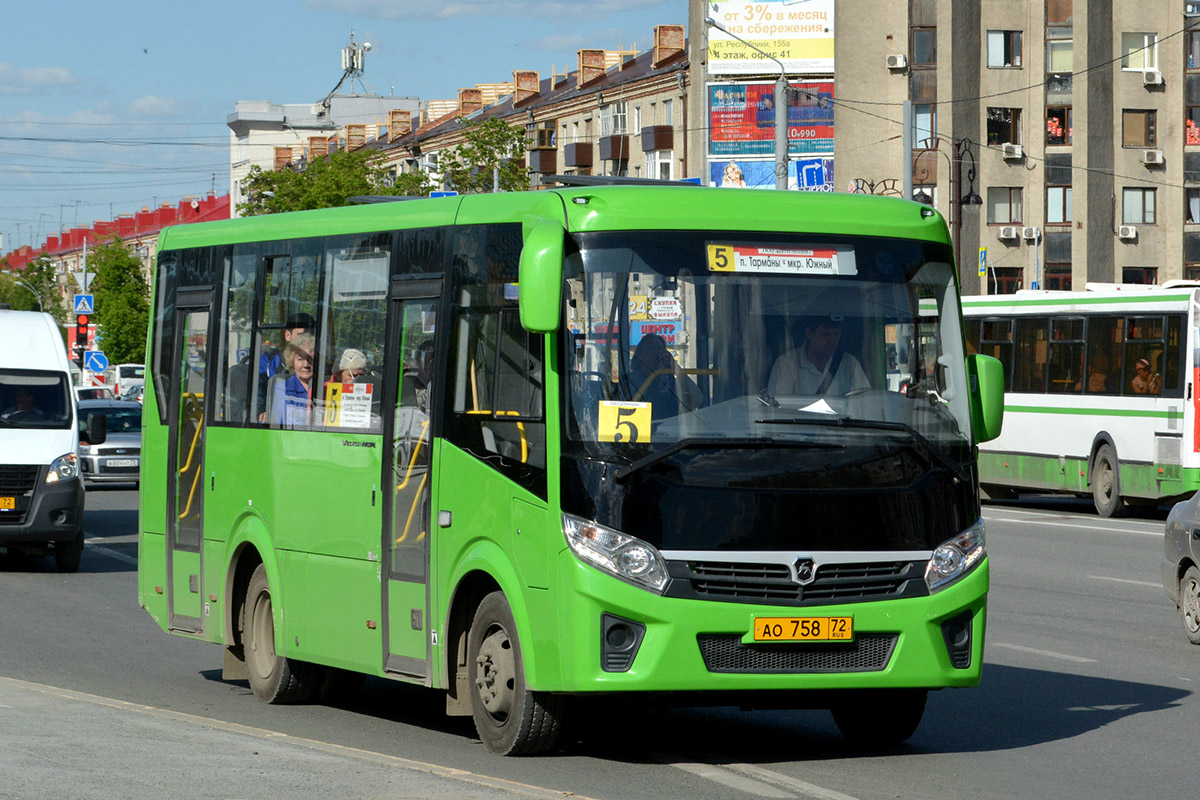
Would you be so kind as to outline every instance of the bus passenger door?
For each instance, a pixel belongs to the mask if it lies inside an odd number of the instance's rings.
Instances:
[[[389,364],[386,400],[394,403],[391,414],[385,414],[384,443],[392,450],[384,459],[383,551],[387,573],[384,589],[384,664],[386,671],[429,681],[431,651],[429,610],[432,606],[429,585],[432,524],[431,502],[432,416],[431,405],[434,343],[442,283],[441,278],[395,279],[391,293],[392,304],[387,353],[394,363]]]
[[[203,537],[203,479],[205,432],[205,384],[212,289],[180,291],[177,297],[173,374],[169,404],[169,444],[168,461],[170,468],[167,503],[167,571],[169,623],[172,630],[199,633],[203,631],[202,545]]]

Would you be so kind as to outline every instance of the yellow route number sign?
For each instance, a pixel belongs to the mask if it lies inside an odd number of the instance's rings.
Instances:
[[[598,441],[626,443],[649,443],[651,433],[651,402],[601,401],[599,405],[598,422]]]

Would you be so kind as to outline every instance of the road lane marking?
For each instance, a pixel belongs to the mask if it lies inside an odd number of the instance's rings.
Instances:
[[[1002,522],[1026,525],[1039,525],[1066,528],[1074,528],[1088,530],[1093,532],[1122,534],[1126,533],[1135,535],[1163,537],[1165,532],[1165,528],[1157,530],[1138,530],[1124,527],[1114,528],[1093,524],[1073,524],[1063,521],[1012,518],[1008,518],[985,515],[985,522]]]
[[[710,764],[678,761],[667,759],[662,763],[735,790],[763,797],[780,798],[795,798],[794,794],[771,785],[736,773],[731,770]]]
[[[94,544],[97,540],[93,538],[87,538],[84,542],[88,549],[132,565],[136,566],[138,562],[137,558],[111,549],[102,545]]]
[[[805,796],[822,800],[859,800],[858,798],[804,781],[755,765],[740,763],[728,764],[730,769],[751,775],[762,780],[802,792]]]
[[[998,647],[1051,658],[1063,660],[1076,663],[1097,663],[1095,659],[1087,658],[1065,654],[1018,645],[1006,643],[998,643],[988,642],[987,646],[993,648]]]
[[[322,741],[293,736],[283,733],[186,713],[0,676],[0,689],[33,691],[55,698],[83,702],[118,710],[205,727],[275,742],[280,742],[328,754],[422,773],[481,786],[521,798],[533,798],[537,800],[560,800],[565,797],[581,800],[593,799],[569,790],[556,790],[419,761]]]
[[[1154,588],[1159,588],[1163,585],[1158,582],[1145,581],[1102,576],[1088,575],[1088,579],[1107,581],[1130,584]]]

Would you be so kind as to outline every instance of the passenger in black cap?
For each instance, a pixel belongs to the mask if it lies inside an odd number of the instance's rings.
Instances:
[[[772,395],[806,395],[845,394],[853,390],[869,388],[870,384],[858,360],[852,355],[843,351],[840,346],[843,318],[836,315],[804,317],[800,345],[780,356],[773,366],[768,383],[768,392]]]

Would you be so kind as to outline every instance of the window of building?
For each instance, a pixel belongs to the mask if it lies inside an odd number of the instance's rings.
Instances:
[[[1139,225],[1146,224],[1155,224],[1156,189],[1140,187],[1124,187],[1123,192],[1123,204],[1122,223],[1127,224]]]
[[[663,124],[669,126],[673,126],[673,101],[669,99],[663,101]]]
[[[1022,55],[1022,31],[987,31],[987,64],[988,68],[1020,67]]]
[[[1145,70],[1157,68],[1157,34],[1146,32],[1122,33],[1121,50],[1121,63],[1122,69],[1131,70]]]
[[[1046,225],[1066,225],[1071,223],[1073,218],[1072,191],[1072,186],[1047,186],[1046,213]]]
[[[628,134],[626,101],[619,101],[604,105],[600,109],[600,120],[601,136],[619,135]]]
[[[1003,108],[987,107],[987,145],[992,146],[1007,143],[1021,144],[1020,131],[1020,116],[1021,110],[1017,108]]]
[[[1073,129],[1072,110],[1071,106],[1047,107],[1046,145],[1068,145],[1072,144]]]
[[[936,65],[936,28],[930,27],[914,27],[911,31],[912,40],[911,45],[912,58],[911,63],[913,67],[932,67]]]
[[[1055,39],[1047,41],[1047,48],[1046,69],[1048,73],[1073,73],[1073,39],[1067,39]]]
[[[914,147],[918,149],[928,149],[933,148],[937,133],[936,104],[913,104],[913,137]]]
[[[1044,288],[1048,290],[1059,291],[1070,291],[1072,287],[1072,269],[1070,264],[1048,264],[1045,269],[1044,280]]]
[[[1185,109],[1185,145],[1200,145],[1200,106],[1192,105],[1188,105]]]
[[[642,126],[641,121],[641,106],[634,106],[633,131],[640,134]]]
[[[1013,294],[1023,287],[1023,270],[1019,267],[997,267],[989,270],[989,294]]]
[[[1184,268],[1184,279],[1191,281],[1200,281],[1200,264],[1187,264]]]
[[[1156,143],[1156,112],[1152,110],[1138,110],[1126,109],[1122,111],[1123,129],[1123,147],[1154,147]]]
[[[1072,0],[1047,0],[1046,5],[1046,21],[1047,25],[1068,25],[1072,24],[1073,6]]]
[[[1153,285],[1157,284],[1157,267],[1122,267],[1122,283],[1129,284]]]
[[[1185,188],[1185,222],[1189,224],[1200,224],[1200,188]]]
[[[661,150],[646,152],[647,166],[646,164],[647,177],[663,180],[673,180],[673,150]]]
[[[552,149],[556,147],[557,142],[556,131],[557,125],[555,120],[547,120],[539,123],[531,132],[531,137],[530,144],[533,149]]]
[[[987,187],[987,223],[1005,225],[1018,223],[1022,222],[1022,189],[1018,187]]]

